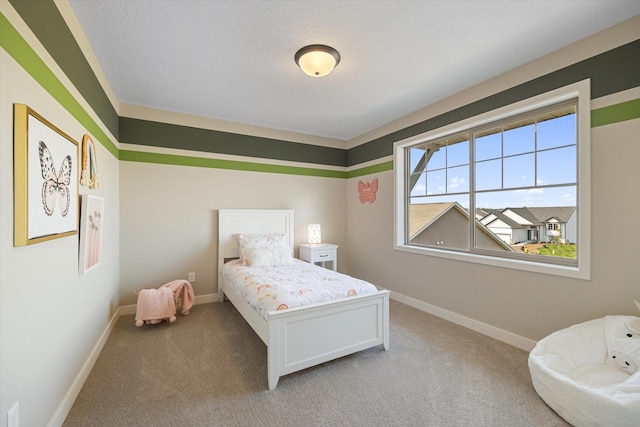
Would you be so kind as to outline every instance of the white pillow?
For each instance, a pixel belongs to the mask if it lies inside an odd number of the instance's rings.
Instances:
[[[286,233],[270,233],[266,234],[238,234],[238,238],[240,257],[240,262],[243,266],[248,264],[245,258],[245,253],[249,248],[261,247],[284,246],[288,248]]]
[[[254,267],[274,267],[293,264],[293,259],[291,251],[288,246],[259,246],[257,247],[253,247],[245,250],[245,257],[246,265]]]

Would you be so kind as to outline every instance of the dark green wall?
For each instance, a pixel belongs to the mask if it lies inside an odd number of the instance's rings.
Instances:
[[[172,148],[251,157],[336,166],[346,166],[346,150],[259,137],[218,131],[130,118],[120,117],[120,142],[124,143]]]
[[[54,2],[50,0],[8,0],[31,30],[96,113],[104,124],[114,136],[118,139],[118,116],[107,96]]]
[[[519,85],[478,101],[450,111],[403,129],[376,139],[349,150],[347,157],[347,165],[351,166],[393,154],[393,144],[398,141],[505,106],[588,78],[591,78],[591,95],[592,99],[640,86],[640,39],[630,43]]]
[[[154,146],[251,157],[309,163],[321,165],[350,167],[389,156],[393,153],[393,144],[400,140],[462,120],[590,77],[592,85],[592,99],[640,86],[640,39],[472,103],[458,108],[347,150],[189,127],[123,117],[117,115],[57,8],[52,0],[27,1],[23,0],[9,0],[51,55],[119,142],[139,145]]]

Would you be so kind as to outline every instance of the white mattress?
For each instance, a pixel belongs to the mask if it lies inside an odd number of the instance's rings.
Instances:
[[[377,288],[371,283],[323,268],[294,258],[292,265],[273,267],[259,267],[243,266],[236,260],[226,263],[221,270],[222,277],[265,319],[269,311],[286,309],[360,295],[377,292]]]

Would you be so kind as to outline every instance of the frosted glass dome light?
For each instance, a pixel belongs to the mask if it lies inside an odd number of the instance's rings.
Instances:
[[[295,55],[295,62],[302,70],[306,74],[312,77],[322,77],[327,75],[337,66],[340,61],[340,55],[334,48],[324,45],[310,45],[300,49]]]

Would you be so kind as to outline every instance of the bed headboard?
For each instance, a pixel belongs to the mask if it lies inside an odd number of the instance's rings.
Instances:
[[[240,233],[251,234],[282,233],[286,233],[289,244],[293,252],[294,246],[294,214],[293,210],[272,210],[250,209],[220,209],[218,217],[218,270],[224,263],[226,259],[239,257],[239,252],[238,243],[236,235]]]

